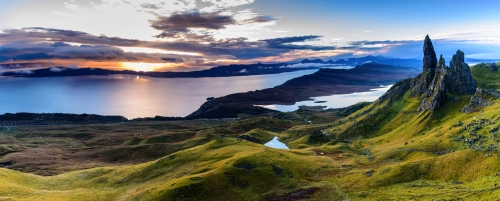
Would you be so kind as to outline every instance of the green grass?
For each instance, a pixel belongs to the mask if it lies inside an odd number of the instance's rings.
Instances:
[[[0,155],[3,155],[8,153],[15,152],[22,150],[22,149],[17,146],[13,145],[0,145]]]
[[[298,115],[290,112],[279,119],[264,117],[236,121],[224,126],[217,125],[169,135],[169,128],[156,125],[162,131],[148,137],[132,137],[123,142],[126,146],[108,150],[110,156],[116,157],[117,161],[125,157],[138,157],[166,153],[170,154],[157,160],[135,165],[96,168],[43,177],[0,168],[0,200],[264,200],[308,189],[320,189],[309,198],[310,200],[500,200],[500,112],[500,100],[492,99],[495,103],[475,113],[461,113],[462,108],[469,103],[471,96],[461,96],[457,102],[448,101],[445,106],[434,112],[417,112],[421,102],[421,97],[410,98],[406,95],[397,100],[370,103],[356,111],[349,111],[349,116],[342,118],[335,116],[324,124],[306,124],[294,118]],[[472,72],[480,87],[495,89],[500,88],[500,75],[480,66],[475,66]],[[278,150],[261,145],[278,135],[281,141],[287,144],[292,150]],[[331,141],[307,143],[309,135],[320,129]],[[338,111],[316,113],[304,112],[298,114],[322,123],[321,119]],[[18,137],[22,140],[31,140],[31,137],[42,135],[41,131]],[[242,140],[242,136],[250,137],[259,143]],[[0,150],[15,150],[15,148],[2,145]]]
[[[473,76],[476,81],[479,88],[488,89],[499,89],[500,87],[500,81],[499,83],[500,77],[500,71],[493,72],[490,69],[487,65],[482,64],[478,64],[471,67],[471,71]],[[500,66],[500,62],[496,64]]]
[[[334,168],[335,161],[326,157],[316,156],[308,152],[293,152],[268,148],[255,143],[228,138],[221,138],[204,145],[178,152],[158,160],[138,165],[107,168],[96,168],[87,170],[72,172],[56,176],[44,177],[20,173],[12,170],[0,169],[0,195],[17,200],[112,200],[118,198],[122,200],[201,200],[261,200],[266,197],[280,195],[290,191],[313,187],[332,188],[331,184],[320,179],[326,177],[332,177],[339,171]]]

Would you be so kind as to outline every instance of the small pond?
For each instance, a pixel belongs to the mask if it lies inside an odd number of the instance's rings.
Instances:
[[[288,150],[290,149],[286,146],[287,145],[279,141],[277,136],[275,136],[272,140],[264,144],[266,146],[278,149],[284,149]]]

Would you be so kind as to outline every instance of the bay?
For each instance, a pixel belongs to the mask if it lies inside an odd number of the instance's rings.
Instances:
[[[188,115],[196,110],[205,102],[207,97],[218,97],[234,93],[252,91],[277,86],[293,78],[316,72],[318,70],[305,70],[286,73],[250,76],[203,78],[156,78],[121,75],[113,76],[95,76],[36,78],[0,78],[0,114],[21,112],[44,113],[63,113],[111,115],[119,115],[129,118],[164,116],[178,116],[182,117]]]
[[[296,102],[295,104],[291,105],[281,105],[277,104],[271,105],[259,105],[269,109],[277,110],[283,112],[290,112],[299,109],[299,106],[324,106],[325,109],[332,108],[341,108],[345,107],[361,102],[371,102],[376,100],[382,95],[389,90],[392,85],[387,86],[381,86],[378,88],[371,89],[370,91],[364,92],[357,92],[349,94],[338,94],[327,96],[313,97],[312,100]]]

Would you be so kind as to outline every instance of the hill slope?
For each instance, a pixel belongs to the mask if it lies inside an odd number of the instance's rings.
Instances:
[[[373,103],[362,108],[342,119],[326,124],[307,124],[295,126],[278,133],[262,129],[253,129],[238,136],[222,135],[208,143],[177,152],[155,161],[129,166],[96,168],[47,177],[41,177],[0,168],[0,199],[27,200],[236,200],[457,200],[500,200],[500,167],[499,150],[500,106],[499,93],[495,90],[478,89],[473,92],[464,89],[476,88],[476,81],[468,78],[493,76],[491,71],[469,71],[461,56],[462,52],[457,52],[450,67],[445,66],[443,61],[431,58],[428,63],[424,62],[424,72],[415,78],[404,80],[394,85],[388,92]],[[292,150],[277,150],[244,139],[258,139],[263,142],[278,135]],[[294,114],[284,113],[276,117],[285,120]]]

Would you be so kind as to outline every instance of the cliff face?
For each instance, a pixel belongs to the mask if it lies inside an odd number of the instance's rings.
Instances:
[[[449,68],[445,64],[442,54],[438,64],[436,61],[436,55],[430,38],[426,36],[423,50],[424,54],[423,63],[423,72],[420,74],[410,82],[410,90],[409,97],[415,97],[424,96],[421,106],[418,111],[433,110],[437,110],[445,104],[449,94],[462,95],[473,95],[476,91],[476,83],[472,76],[469,66],[464,61],[464,53],[459,50],[453,55]]]

